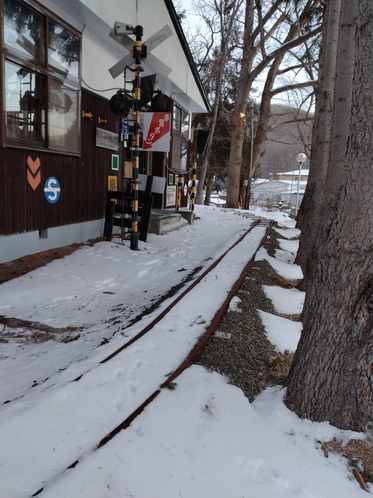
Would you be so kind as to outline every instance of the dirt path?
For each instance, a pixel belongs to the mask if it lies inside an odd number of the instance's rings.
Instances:
[[[104,239],[100,237],[100,238],[77,244],[72,244],[68,246],[53,249],[26,256],[9,262],[0,264],[0,284],[7,281],[17,278],[29,272],[46,265],[56,259],[60,259],[65,257],[76,251],[80,247],[87,245],[92,245]]]

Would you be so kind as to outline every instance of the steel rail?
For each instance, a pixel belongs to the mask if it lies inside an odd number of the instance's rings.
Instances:
[[[220,256],[198,277],[168,306],[149,324],[130,340],[99,363],[102,364],[110,360],[122,351],[131,345],[153,328],[156,324],[164,318],[176,304],[182,300],[199,282],[221,262],[221,260],[249,234],[251,230],[259,224],[261,220],[259,219],[252,224],[248,230],[231,246]]]
[[[264,235],[252,257],[245,266],[235,283],[232,287],[225,300],[208,327],[188,356],[157,390],[155,391],[135,410],[122,422],[102,439],[93,450],[94,452],[106,444],[120,432],[128,427],[161,392],[161,389],[166,387],[187,368],[192,365],[212,338],[228,308],[230,302],[241,286],[249,269],[254,263],[256,254],[263,245],[268,235],[274,224],[274,220],[270,220]],[[252,229],[260,224],[268,224],[260,219],[257,219],[246,232],[212,264],[184,291],[149,324],[141,331],[129,341],[99,363],[105,363],[135,342],[150,330],[187,294],[214,268],[220,263],[222,259],[248,235]],[[79,458],[59,474],[61,475],[67,470],[75,468],[79,462]],[[44,486],[30,496],[35,497],[42,493]],[[79,380],[83,376],[79,376],[75,381]]]

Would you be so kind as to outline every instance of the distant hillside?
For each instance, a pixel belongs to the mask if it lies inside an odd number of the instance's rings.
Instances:
[[[268,178],[274,174],[279,172],[298,169],[298,165],[296,161],[296,157],[299,152],[305,152],[309,158],[311,144],[313,119],[310,121],[305,121],[307,117],[306,113],[302,113],[289,107],[277,105],[272,105],[273,114],[270,125],[277,127],[268,133],[268,139],[264,147],[264,153],[261,159],[260,168],[256,176],[263,178]],[[278,126],[281,123],[297,119],[298,122]]]

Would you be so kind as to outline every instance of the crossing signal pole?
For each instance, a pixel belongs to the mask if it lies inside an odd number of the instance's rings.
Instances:
[[[138,210],[139,182],[138,178],[139,172],[140,133],[140,119],[141,97],[141,72],[143,72],[143,68],[141,66],[141,61],[144,56],[146,59],[146,47],[142,44],[143,27],[138,25],[134,29],[134,33],[136,37],[133,54],[135,61],[134,99],[133,109],[134,119],[133,152],[132,186],[133,197],[132,206],[132,228],[130,246],[131,250],[138,250],[139,233],[138,224]]]

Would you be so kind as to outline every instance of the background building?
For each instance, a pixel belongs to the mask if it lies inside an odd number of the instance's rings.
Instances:
[[[115,22],[143,27],[143,41],[148,50],[142,61],[142,78],[155,74],[155,88],[168,98],[171,121],[170,152],[141,152],[139,173],[166,178],[165,191],[154,198],[156,207],[171,207],[178,174],[187,183],[191,114],[207,111],[209,106],[171,0],[86,1],[76,0],[0,0],[2,23],[0,27],[1,71],[0,105],[4,111],[0,126],[0,263],[40,251],[85,240],[102,235],[108,189],[121,189],[126,163],[131,161],[131,142],[120,142],[120,116],[110,111],[109,100],[120,89],[132,89],[133,72],[126,70],[126,84],[124,76],[125,65],[133,66],[132,42],[136,37],[129,35],[115,36],[113,29]],[[184,189],[182,203],[187,204]]]

